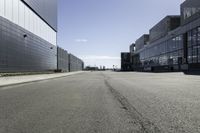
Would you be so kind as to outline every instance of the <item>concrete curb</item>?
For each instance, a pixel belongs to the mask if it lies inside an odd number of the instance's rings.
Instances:
[[[38,82],[50,80],[55,79],[63,78],[64,77],[73,76],[73,75],[85,73],[84,71],[80,71],[82,72],[72,73],[70,74],[69,72],[68,75],[64,75],[56,77],[52,77],[44,79],[41,79],[29,81],[25,81],[23,82],[24,81],[17,83],[13,83],[2,85],[0,85],[0,88],[8,87],[13,86],[24,84]]]

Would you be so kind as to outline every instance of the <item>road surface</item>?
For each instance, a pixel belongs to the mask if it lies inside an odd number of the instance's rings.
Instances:
[[[83,73],[55,79],[0,88],[0,133],[196,133],[200,132],[200,76],[185,75],[181,73],[141,73],[103,72],[86,72],[88,73]]]

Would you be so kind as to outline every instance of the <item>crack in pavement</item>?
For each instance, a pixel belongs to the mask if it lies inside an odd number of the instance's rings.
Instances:
[[[108,88],[109,90],[116,99],[122,106],[122,110],[123,108],[133,120],[134,121],[140,125],[140,129],[142,133],[161,133],[160,129],[153,123],[149,120],[148,119],[143,117],[141,113],[137,111],[137,109],[129,103],[128,99],[121,94],[109,84],[109,83],[106,79],[104,74],[104,80],[105,84]]]

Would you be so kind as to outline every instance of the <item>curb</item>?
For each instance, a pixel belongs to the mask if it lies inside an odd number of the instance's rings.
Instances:
[[[65,77],[72,76],[78,74],[85,73],[83,72],[79,72],[81,73],[77,73],[66,75],[61,76],[57,77],[48,78],[44,79],[40,79],[31,81],[27,81],[18,83],[13,83],[5,85],[0,85],[0,89],[5,87],[9,87],[19,85],[31,83],[45,81],[49,80],[62,78]]]

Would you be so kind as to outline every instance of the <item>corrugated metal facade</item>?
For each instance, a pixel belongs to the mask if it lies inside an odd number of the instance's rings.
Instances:
[[[30,71],[42,71],[55,70],[56,68],[57,61],[56,60],[56,46],[53,45],[44,40],[19,26],[2,17],[0,17],[0,72],[9,72]]]
[[[57,67],[58,71],[65,72],[69,72],[69,63],[68,52],[65,50],[59,47],[57,47],[57,58],[58,56],[57,61]]]
[[[59,70],[63,72],[78,71],[83,69],[83,61],[73,55],[69,54],[66,50],[56,46],[56,41],[53,43],[47,39],[52,37],[48,30],[50,30],[56,33],[57,29],[57,0],[33,0],[11,1],[13,0],[8,1],[2,0],[0,4],[1,4],[0,17],[0,72],[14,72],[37,71],[52,71]],[[46,37],[36,34],[37,29],[42,29],[43,32]],[[20,20],[20,23],[16,23],[12,18],[16,18]],[[15,11],[18,12],[17,15],[12,13]],[[11,5],[8,9],[6,5]],[[32,23],[25,23],[25,21],[30,22]],[[42,22],[40,23],[34,23],[32,22]],[[31,17],[33,19],[27,19]],[[37,24],[37,27],[33,26]],[[43,24],[43,28],[41,24]]]
[[[75,71],[79,71],[83,70],[84,64],[82,60],[71,54],[69,54],[69,71],[71,72]]]

